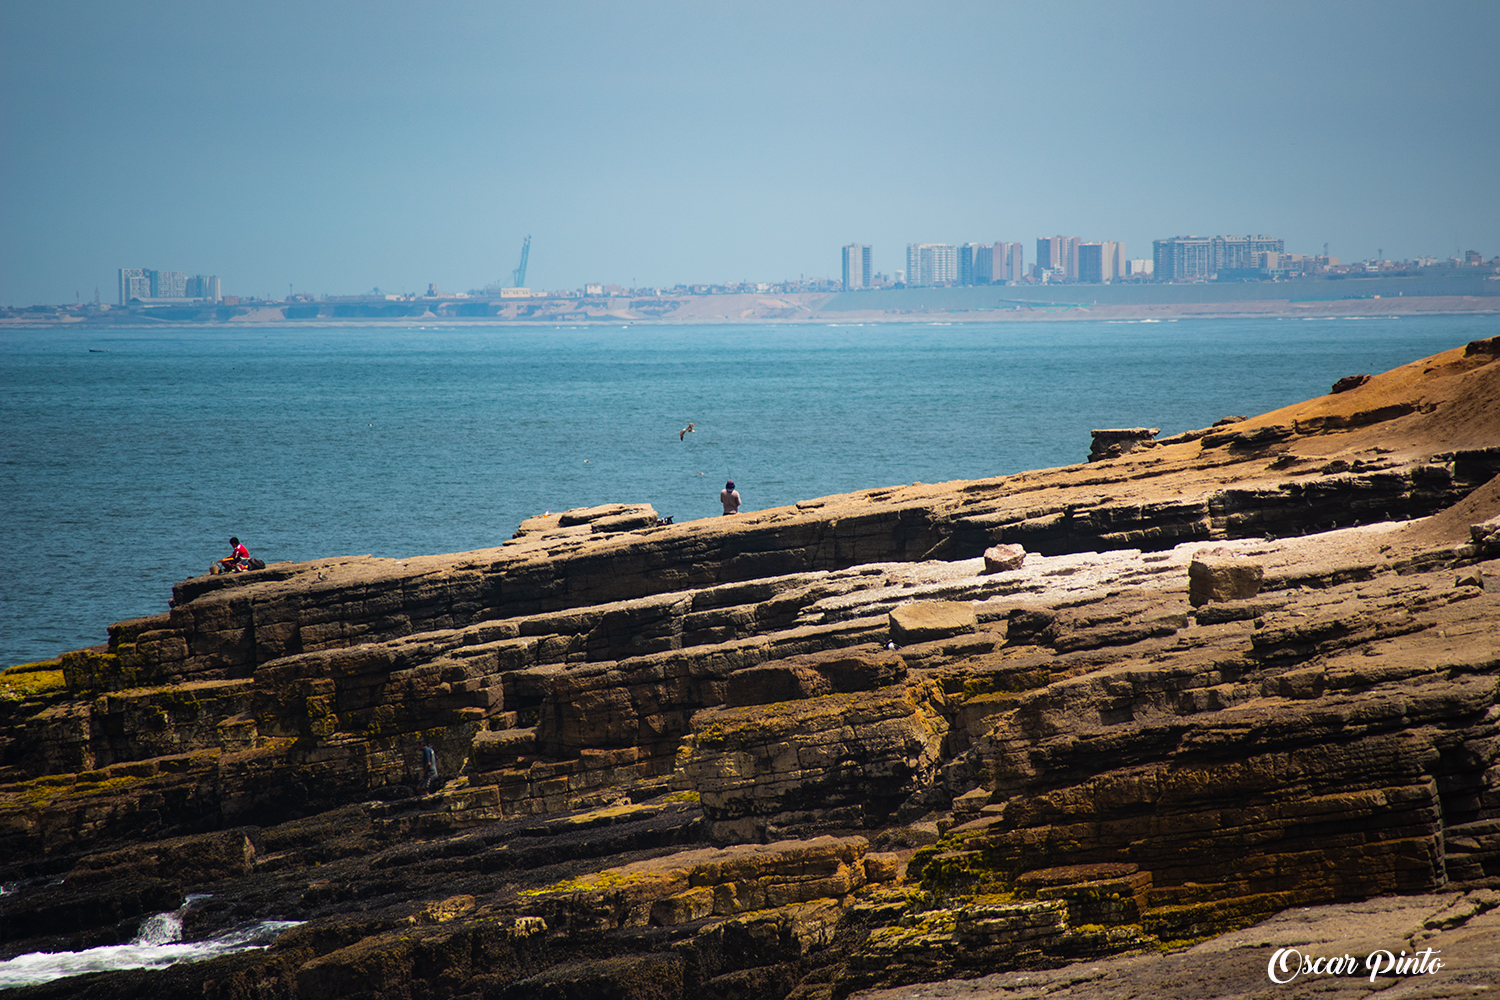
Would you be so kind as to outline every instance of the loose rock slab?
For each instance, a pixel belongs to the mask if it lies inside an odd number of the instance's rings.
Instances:
[[[920,602],[897,607],[889,613],[890,632],[892,640],[901,645],[937,640],[961,634],[976,632],[978,627],[977,615],[971,602]]]

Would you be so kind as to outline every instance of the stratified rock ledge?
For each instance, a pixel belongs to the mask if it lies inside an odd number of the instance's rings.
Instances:
[[[129,941],[150,914],[179,909],[190,940],[266,919],[302,921],[271,948],[155,972],[119,972],[25,989],[17,996],[182,997],[720,997],[1225,995],[1263,990],[1275,947],[1442,949],[1444,969],[1402,987],[1431,996],[1500,983],[1492,947],[1500,884],[1500,529],[1500,354],[1488,340],[1407,365],[1292,408],[1166,438],[1131,430],[1089,463],[992,479],[882,488],[730,517],[667,526],[638,502],[539,516],[491,550],[412,559],[338,558],[181,582],[170,613],[112,625],[109,645],[0,673],[0,957]],[[443,787],[418,794],[421,741],[436,748]],[[1305,978],[1277,993],[1309,997],[1322,986]]]

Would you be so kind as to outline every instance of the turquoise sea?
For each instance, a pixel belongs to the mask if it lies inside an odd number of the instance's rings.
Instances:
[[[267,562],[364,553],[396,557],[498,546],[531,514],[609,502],[646,502],[680,522],[717,514],[717,494],[727,477],[736,480],[748,511],[882,485],[976,478],[1083,461],[1093,427],[1147,425],[1169,434],[1203,426],[1227,414],[1255,414],[1324,393],[1342,375],[1383,370],[1500,331],[1500,317],[1401,318],[776,326],[128,329],[0,329],[0,665],[29,661],[104,641],[108,623],[166,610],[172,583],[205,571],[234,533]]]

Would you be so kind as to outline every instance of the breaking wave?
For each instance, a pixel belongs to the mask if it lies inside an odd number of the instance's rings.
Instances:
[[[201,941],[185,942],[181,941],[183,915],[201,896],[190,896],[179,910],[153,915],[144,921],[133,941],[127,944],[103,946],[72,952],[39,952],[22,955],[0,963],[0,989],[16,988],[84,974],[135,969],[159,969],[180,963],[203,961],[234,952],[267,947],[283,932],[301,921],[264,921]]]

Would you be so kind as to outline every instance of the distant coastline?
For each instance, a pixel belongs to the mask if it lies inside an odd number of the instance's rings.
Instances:
[[[248,302],[99,309],[40,307],[0,310],[0,326],[49,324],[88,327],[291,325],[295,326],[435,326],[639,324],[963,322],[1089,320],[1128,321],[1192,318],[1369,316],[1500,313],[1500,275],[1479,270],[1441,277],[1383,277],[1242,283],[989,286],[866,290],[854,292],[740,292],[724,294],[654,293],[584,296],[509,297],[493,301],[437,296],[341,301]]]

